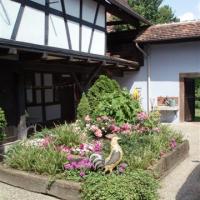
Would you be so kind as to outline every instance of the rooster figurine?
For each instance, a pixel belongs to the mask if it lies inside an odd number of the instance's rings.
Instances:
[[[113,169],[119,164],[122,159],[123,155],[123,153],[122,149],[118,143],[118,140],[121,139],[117,136],[113,136],[111,140],[111,151],[108,157],[104,160],[103,156],[98,154],[93,154],[90,156],[90,160],[93,164],[95,169],[98,170],[96,169],[104,168],[106,173],[107,172],[110,171],[108,172],[112,173]]]

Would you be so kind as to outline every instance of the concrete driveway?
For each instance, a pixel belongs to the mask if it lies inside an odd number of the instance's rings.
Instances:
[[[190,150],[189,157],[185,160],[179,165],[166,177],[161,181],[161,188],[159,191],[161,200],[200,200],[200,123],[180,123],[182,124],[172,125],[175,129],[182,131],[184,138],[188,139],[190,143]]]
[[[0,182],[0,200],[59,200],[56,198],[44,195],[31,192],[18,188],[5,184],[4,184]]]

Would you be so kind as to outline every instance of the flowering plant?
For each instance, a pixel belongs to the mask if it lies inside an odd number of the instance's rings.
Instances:
[[[121,125],[117,125],[115,121],[115,120],[110,117],[106,116],[101,116],[96,118],[96,120],[92,120],[89,116],[86,116],[85,119],[86,126],[88,130],[88,132],[97,138],[102,138],[106,136],[108,134],[131,134],[132,130],[132,125],[128,123],[123,124]]]

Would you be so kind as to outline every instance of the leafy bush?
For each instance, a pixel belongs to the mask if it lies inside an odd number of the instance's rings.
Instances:
[[[135,100],[134,101],[128,91],[124,90],[125,91],[118,92],[114,92],[110,94],[103,94],[105,95],[101,97],[101,101],[99,103],[96,107],[94,114],[95,117],[100,116],[109,116],[113,117],[116,121],[118,123],[126,123],[126,122],[130,123],[135,124],[137,115],[137,113],[141,111],[141,109],[139,101]]]
[[[18,143],[18,144],[11,148],[8,152],[6,156],[5,163],[11,167],[17,169],[27,171],[32,171],[36,173],[50,175],[55,175],[63,172],[64,170],[63,165],[66,161],[66,156],[65,154],[55,150],[55,147],[52,145],[50,145],[45,148],[40,148],[36,146],[31,146],[27,145],[24,143]]]
[[[109,175],[107,176],[93,175],[87,178],[84,185],[82,187],[83,194],[82,195],[83,200],[89,200],[87,199],[94,200],[148,200],[157,200],[158,198],[157,192],[158,186],[158,184],[156,180],[148,173],[142,170],[136,170],[138,171],[131,172],[127,174],[121,175],[116,176],[115,174]]]
[[[3,112],[2,108],[0,108],[0,141],[2,141],[5,137],[5,129],[7,125],[7,124],[4,111]]]
[[[85,116],[90,115],[90,107],[88,99],[86,95],[84,94],[83,94],[77,109],[77,116],[79,119],[83,119]]]
[[[106,94],[110,94],[117,91],[120,91],[120,87],[118,83],[114,80],[109,79],[107,76],[101,75],[97,81],[94,84],[88,91],[87,95],[89,103],[92,112],[97,106],[101,101],[102,96],[104,96]]]

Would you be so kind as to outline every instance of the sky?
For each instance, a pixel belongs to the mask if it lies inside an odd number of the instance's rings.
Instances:
[[[167,5],[171,6],[174,11],[176,16],[180,18],[181,21],[186,21],[200,19],[200,0],[163,0],[163,5]]]

